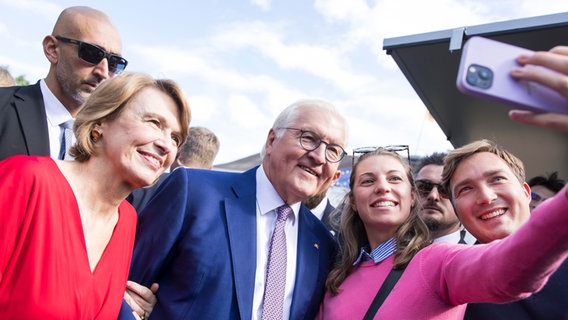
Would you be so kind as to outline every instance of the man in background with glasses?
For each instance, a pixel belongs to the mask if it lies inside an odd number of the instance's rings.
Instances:
[[[52,34],[45,37],[43,41],[44,53],[50,63],[49,71],[45,79],[38,81],[35,85],[0,88],[0,152],[0,160],[16,154],[37,155],[49,155],[55,159],[68,159],[67,150],[75,140],[72,132],[73,120],[84,102],[103,81],[121,72],[127,66],[127,61],[121,57],[122,45],[119,33],[105,13],[88,7],[71,7],[63,10],[55,24]]]
[[[440,188],[442,178],[443,160],[446,154],[437,152],[430,155],[425,156],[420,159],[414,169],[415,173],[415,181],[421,207],[419,214],[422,219],[426,224],[434,242],[444,242],[468,244],[474,244],[476,239],[462,227],[460,222],[449,199],[441,195]]]
[[[334,260],[336,245],[331,233],[301,202],[325,189],[339,178],[339,164],[346,154],[347,125],[345,120],[330,103],[319,100],[302,100],[293,104],[280,113],[269,132],[261,152],[262,164],[243,173],[226,172],[181,168],[174,170],[162,184],[140,214],[131,270],[130,279],[147,287],[158,282],[157,303],[151,313],[151,318],[166,319],[313,319],[316,315],[323,297],[325,280]],[[148,309],[136,313],[148,315]]]
[[[546,200],[552,197],[562,189],[566,183],[565,180],[558,177],[558,172],[555,171],[545,176],[536,176],[528,180],[528,183],[531,188],[531,200],[530,207],[531,211]]]

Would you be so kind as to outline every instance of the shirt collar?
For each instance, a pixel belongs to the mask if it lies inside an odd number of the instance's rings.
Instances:
[[[274,188],[267,176],[264,170],[262,165],[260,165],[256,173],[256,177],[257,187],[256,191],[258,208],[261,215],[267,214],[267,213],[272,211],[281,206],[284,205],[284,202],[280,196]],[[297,221],[297,217],[300,209],[301,202],[297,202],[297,203],[288,205],[293,209],[294,220],[292,221]]]
[[[52,92],[47,85],[43,78],[40,82],[40,87],[42,94],[46,111],[46,115],[48,120],[52,126],[59,126],[60,124],[72,119],[73,119],[70,113],[65,107],[57,98]]]
[[[437,238],[433,240],[434,243],[445,242],[457,244],[460,240],[460,231],[462,230],[458,230],[454,232]]]
[[[353,264],[353,266],[365,261],[373,260],[375,264],[376,264],[386,259],[396,251],[396,239],[393,237],[378,246],[370,253],[367,251],[371,249],[368,245],[361,248],[360,254],[356,261]]]
[[[320,221],[323,217],[324,213],[329,201],[327,195],[322,200],[315,208],[311,209],[311,211]]]

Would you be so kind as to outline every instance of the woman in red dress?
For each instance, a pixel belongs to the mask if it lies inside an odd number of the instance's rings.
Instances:
[[[134,239],[137,216],[130,204],[124,200],[134,189],[152,184],[173,162],[179,146],[187,137],[190,115],[189,107],[180,88],[171,80],[156,80],[141,74],[122,74],[104,82],[89,98],[75,119],[74,130],[77,142],[69,153],[75,157],[74,161],[53,160],[49,157],[35,156],[14,156],[0,162],[0,319],[116,319],[124,296]]]

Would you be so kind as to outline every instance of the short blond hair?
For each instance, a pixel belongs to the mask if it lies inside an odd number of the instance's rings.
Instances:
[[[220,147],[220,141],[213,131],[203,127],[189,127],[189,134],[187,139],[179,149],[178,155],[176,160],[177,164],[188,167],[201,168],[207,169],[211,168]]]
[[[462,161],[477,153],[484,152],[488,152],[494,154],[503,160],[508,166],[521,184],[525,182],[526,177],[523,163],[520,159],[491,140],[484,139],[482,140],[478,140],[451,151],[446,156],[444,159],[444,165],[442,175],[442,187],[444,191],[451,200],[453,198],[450,186],[451,180],[455,172]]]

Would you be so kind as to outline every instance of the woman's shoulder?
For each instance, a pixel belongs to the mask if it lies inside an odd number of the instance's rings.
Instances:
[[[0,170],[11,173],[16,174],[37,173],[47,173],[52,172],[52,168],[56,167],[55,161],[51,158],[47,156],[36,156],[20,155],[16,155],[5,159],[0,162]]]

